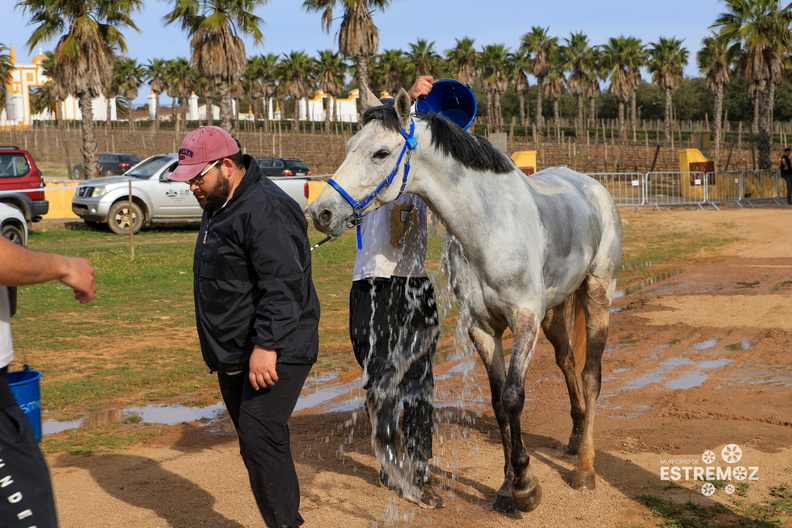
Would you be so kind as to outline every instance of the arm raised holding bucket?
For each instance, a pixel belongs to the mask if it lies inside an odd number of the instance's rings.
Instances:
[[[0,236],[0,477],[5,483],[0,489],[0,522],[3,526],[51,528],[58,527],[49,471],[38,445],[30,423],[12,394],[8,377],[8,366],[13,358],[10,324],[11,313],[7,287],[35,284],[58,280],[74,290],[75,299],[82,303],[90,301],[96,295],[96,283],[93,269],[87,260],[50,253],[29,250]]]

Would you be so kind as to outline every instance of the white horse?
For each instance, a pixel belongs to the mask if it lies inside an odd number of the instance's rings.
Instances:
[[[609,311],[621,258],[621,219],[609,192],[595,180],[566,168],[551,168],[526,177],[511,160],[484,139],[468,133],[441,116],[411,116],[409,96],[402,89],[394,106],[371,106],[365,111],[361,130],[347,142],[347,156],[326,187],[308,209],[318,230],[332,236],[340,236],[350,223],[407,191],[419,195],[442,221],[451,236],[447,249],[447,275],[463,310],[471,315],[469,335],[487,370],[494,412],[499,424],[505,459],[505,479],[496,496],[495,507],[498,511],[532,511],[540,502],[541,488],[528,462],[520,419],[525,399],[524,380],[541,328],[555,350],[556,361],[565,378],[571,402],[572,431],[567,452],[580,454],[570,483],[574,488],[591,489],[595,488],[593,428],[595,403],[600,391],[601,359],[608,333]],[[507,327],[513,332],[513,349],[507,369],[501,338]],[[573,310],[572,343],[564,313],[568,303]]]

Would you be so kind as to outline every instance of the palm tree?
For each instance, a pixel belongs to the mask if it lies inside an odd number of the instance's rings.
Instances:
[[[383,10],[390,4],[390,0],[304,0],[302,7],[308,11],[322,11],[321,26],[324,31],[329,32],[332,24],[334,7],[338,5],[344,12],[338,34],[339,52],[345,57],[355,59],[355,76],[356,82],[361,91],[361,100],[364,106],[368,103],[364,100],[367,92],[361,88],[370,86],[368,63],[368,58],[378,52],[379,40],[378,29],[374,24],[371,14],[377,10]]]
[[[658,85],[665,95],[665,107],[664,134],[666,139],[671,139],[672,105],[672,94],[677,89],[685,67],[688,62],[688,50],[682,47],[682,39],[660,37],[657,43],[650,43],[648,69],[652,76],[653,82]]]
[[[181,0],[175,3],[174,10],[162,17],[166,24],[178,22],[183,30],[187,31],[191,38],[192,62],[198,74],[207,78],[210,83],[216,84],[219,92],[221,126],[233,135],[234,131],[231,88],[242,77],[246,63],[245,45],[239,33],[253,38],[255,44],[263,43],[262,20],[252,12],[255,8],[264,4],[268,0]]]
[[[0,43],[0,112],[5,109],[7,103],[6,98],[6,87],[11,84],[15,67],[9,54],[3,52],[9,49],[5,45]]]
[[[115,57],[113,65],[113,72],[110,82],[105,88],[103,92],[106,100],[106,117],[105,124],[107,127],[111,127],[113,105],[115,105],[117,111],[121,101],[117,98],[121,90],[121,86],[124,80],[124,75],[122,71],[121,58],[119,57]]]
[[[490,124],[492,124],[497,132],[502,131],[503,122],[500,98],[508,86],[508,75],[511,61],[509,48],[502,44],[485,45],[479,55],[481,72],[480,79],[487,98],[487,112]]]
[[[550,55],[548,63],[549,66],[548,73],[545,79],[546,83],[544,86],[545,94],[552,102],[553,107],[554,127],[560,138],[560,117],[559,102],[564,93],[564,84],[566,80],[563,69],[565,63],[563,54],[558,48]]]
[[[284,91],[291,97],[294,104],[294,111],[292,125],[292,129],[296,131],[299,126],[299,112],[300,102],[313,94],[312,81],[316,67],[316,61],[303,51],[292,51],[288,55],[284,55],[278,66],[279,76]]]
[[[109,0],[101,3],[91,0],[75,0],[54,2],[50,0],[21,0],[17,5],[31,16],[30,24],[37,26],[26,44],[29,50],[59,35],[64,30],[55,48],[53,74],[56,84],[77,97],[82,116],[82,152],[85,164],[87,177],[99,176],[100,168],[97,157],[97,147],[94,126],[92,100],[101,94],[110,81],[113,70],[113,50],[117,48],[120,52],[126,52],[125,40],[119,28],[138,29],[130,16],[142,6],[142,0]]]
[[[702,47],[697,54],[697,62],[700,73],[706,75],[707,86],[714,96],[713,124],[714,138],[716,157],[719,149],[722,131],[723,102],[725,90],[731,79],[731,67],[739,52],[739,44],[730,45],[713,34],[702,39]]]
[[[519,50],[512,54],[512,60],[514,68],[514,89],[518,98],[520,122],[521,126],[528,127],[528,114],[526,110],[525,99],[529,89],[529,84],[527,76],[527,70],[529,63],[528,54],[523,50]]]
[[[534,26],[529,33],[527,33],[521,37],[521,49],[527,52],[531,58],[532,70],[532,74],[537,80],[538,85],[536,106],[537,109],[536,116],[537,127],[540,135],[543,124],[542,103],[544,80],[549,71],[549,66],[548,62],[551,54],[558,45],[557,37],[550,37],[548,33],[549,28],[543,28],[538,26]]]
[[[384,89],[393,95],[397,94],[399,89],[405,86],[408,81],[406,80],[409,64],[409,60],[400,49],[387,49],[376,56],[375,69],[378,76],[384,79]]]
[[[478,52],[474,47],[475,43],[474,39],[467,37],[460,39],[455,39],[455,47],[445,51],[447,67],[456,80],[469,86],[473,85],[474,76],[477,66],[477,60]]]
[[[331,120],[333,119],[334,100],[340,95],[343,85],[348,66],[339,53],[326,49],[318,52],[319,58],[316,64],[316,72],[319,79],[320,86],[325,95],[325,129],[329,132]]]
[[[759,169],[768,169],[772,167],[771,155],[772,141],[771,130],[772,124],[771,119],[775,87],[783,81],[785,74],[785,59],[789,54],[792,41],[790,26],[792,19],[792,3],[781,8],[779,0],[724,0],[727,10],[719,15],[711,27],[718,30],[718,38],[726,41],[739,43],[743,49],[739,64],[749,85],[755,91],[758,122],[758,133],[757,144]]]
[[[172,113],[175,123],[175,127],[176,135],[179,136],[180,123],[186,117],[185,105],[187,97],[191,94],[192,82],[194,75],[194,71],[189,61],[185,58],[180,58],[168,60],[166,73],[164,79],[166,86],[167,94],[173,98],[172,109]],[[181,116],[177,116],[177,101],[181,101]]]
[[[570,72],[566,79],[567,90],[576,98],[577,106],[576,134],[578,138],[582,137],[585,122],[584,99],[590,88],[591,77],[594,73],[596,66],[594,62],[594,55],[587,36],[581,32],[572,32],[569,38],[564,39],[566,44],[561,48],[564,61],[563,70]]]
[[[261,77],[261,82],[264,122],[264,127],[265,131],[269,131],[270,125],[269,114],[272,98],[276,95],[278,90],[277,79],[277,65],[279,60],[276,54],[271,53],[261,56],[261,64],[262,68]]]
[[[631,36],[626,38],[626,55],[629,72],[632,80],[633,88],[630,98],[630,126],[634,133],[637,127],[637,89],[640,87],[642,80],[640,72],[640,68],[645,65],[648,59],[648,52],[640,39]]]
[[[246,96],[251,99],[254,121],[256,120],[257,112],[256,110],[263,94],[262,85],[262,79],[265,66],[261,55],[248,57],[244,73],[240,83]]]
[[[146,74],[145,68],[137,63],[135,59],[126,57],[118,59],[117,62],[119,68],[119,72],[122,76],[120,87],[120,92],[126,100],[128,107],[129,128],[134,129],[134,122],[133,113],[134,107],[133,100],[138,96],[139,86],[142,84]]]
[[[159,130],[159,118],[160,96],[165,88],[165,83],[164,79],[167,72],[167,61],[155,58],[156,59],[150,59],[148,63],[145,67],[145,78],[149,83],[150,89],[154,95],[154,126],[155,130]]]
[[[609,92],[617,103],[618,107],[619,137],[625,138],[625,104],[630,98],[635,89],[632,75],[630,71],[629,43],[626,37],[620,36],[615,38],[611,37],[608,42],[600,47],[601,53],[600,57],[603,76],[610,82]]]
[[[425,75],[437,75],[437,68],[441,58],[434,49],[434,42],[428,42],[427,40],[418,38],[415,44],[409,43],[410,51],[408,55],[414,67],[414,74],[415,78]]]

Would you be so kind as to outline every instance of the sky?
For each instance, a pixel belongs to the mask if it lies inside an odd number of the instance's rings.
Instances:
[[[725,7],[722,0],[471,0],[392,0],[387,10],[373,12],[373,19],[379,30],[381,52],[386,49],[409,50],[409,44],[421,39],[434,43],[434,49],[441,54],[455,45],[456,38],[469,37],[474,39],[477,49],[489,44],[503,44],[514,50],[519,47],[521,36],[529,32],[534,25],[548,28],[549,33],[562,41],[573,32],[582,31],[593,45],[602,44],[609,38],[621,35],[637,37],[645,43],[655,42],[661,37],[677,37],[689,51],[689,63],[685,71],[688,76],[698,76],[695,57],[703,38],[711,33],[709,27]],[[263,20],[264,43],[258,46],[246,38],[247,55],[303,51],[315,57],[318,50],[337,49],[337,32],[340,20],[334,21],[329,33],[321,31],[321,13],[304,11],[301,0],[270,0],[254,12]],[[144,65],[152,58],[170,59],[190,56],[188,36],[176,25],[164,26],[161,19],[173,7],[173,0],[144,0],[144,9],[133,16],[141,33],[128,29],[123,30],[128,49],[127,55]],[[46,43],[29,52],[26,43],[35,27],[28,25],[29,17],[19,8],[12,8],[18,0],[0,0],[0,43],[14,46],[18,62],[27,62],[41,51],[52,50],[56,41]],[[145,104],[148,86],[142,88],[135,104]]]

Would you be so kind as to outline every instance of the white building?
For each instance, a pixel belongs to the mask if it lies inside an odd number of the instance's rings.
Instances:
[[[33,58],[30,63],[18,63],[14,47],[12,44],[9,50],[10,59],[15,68],[12,73],[12,80],[10,84],[1,88],[6,91],[6,108],[0,112],[0,127],[9,127],[30,126],[34,120],[53,120],[58,117],[47,111],[35,115],[31,115],[30,94],[30,89],[42,86],[49,79],[43,74],[41,62],[46,58],[42,53]],[[58,104],[58,112],[65,120],[81,120],[82,116],[77,99],[70,95],[66,100]],[[94,119],[102,121],[107,119],[107,100],[103,97],[99,97],[93,100],[93,111]],[[115,101],[111,101],[111,120],[117,120]]]

